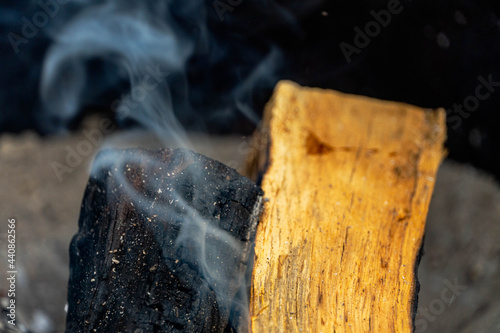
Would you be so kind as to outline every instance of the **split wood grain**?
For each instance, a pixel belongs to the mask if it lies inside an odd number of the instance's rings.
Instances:
[[[266,107],[263,124],[255,137],[260,149],[249,159],[248,172],[259,179],[267,200],[257,231],[250,303],[252,332],[412,332],[418,292],[417,269],[424,233],[425,221],[438,167],[445,154],[443,145],[446,135],[444,109],[430,110],[395,102],[389,102],[327,90],[304,88],[287,81],[278,84],[272,99]]]

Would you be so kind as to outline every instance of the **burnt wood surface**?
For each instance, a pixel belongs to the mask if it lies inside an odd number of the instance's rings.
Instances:
[[[263,192],[254,183],[221,163],[185,149],[164,149],[157,151],[137,149],[105,150],[96,157],[82,203],[78,232],[70,244],[70,274],[68,292],[67,332],[206,332],[229,331],[247,327],[245,311],[247,285],[244,280],[252,259],[253,243]]]

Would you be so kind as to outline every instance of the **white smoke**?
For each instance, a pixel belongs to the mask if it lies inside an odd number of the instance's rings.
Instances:
[[[182,129],[174,115],[168,80],[168,76],[183,75],[187,60],[193,52],[194,44],[183,32],[170,15],[166,3],[154,7],[155,16],[144,2],[134,2],[126,1],[122,3],[112,1],[104,4],[91,6],[81,12],[55,36],[55,41],[48,51],[44,61],[41,84],[41,96],[49,117],[68,121],[77,114],[86,101],[82,101],[82,93],[87,83],[86,61],[97,58],[114,63],[130,81],[131,95],[134,99],[134,103],[122,103],[115,108],[118,117],[135,119],[145,127],[160,134],[165,133],[175,134],[178,141],[186,141]],[[158,18],[164,16],[165,22]]]
[[[230,49],[219,45],[209,31],[207,23],[207,2],[200,1],[172,1],[129,1],[123,0],[88,5],[59,30],[53,33],[54,42],[48,51],[44,60],[40,90],[46,114],[64,125],[72,120],[88,102],[84,92],[90,81],[87,65],[88,61],[98,59],[112,64],[117,71],[116,75],[127,78],[130,84],[130,92],[115,105],[110,105],[117,118],[134,120],[166,142],[174,139],[177,146],[190,146],[187,135],[176,115],[189,111],[191,88],[188,83],[187,74],[189,61],[196,52],[206,52],[210,59],[222,59]],[[183,221],[176,242],[178,249],[194,248],[202,275],[217,294],[218,298],[227,301],[228,284],[237,271],[244,279],[242,263],[230,258],[224,258],[224,253],[233,253],[237,259],[239,254],[248,252],[241,241],[204,219],[193,209]],[[280,49],[270,46],[268,54],[255,64],[248,66],[261,54],[255,51],[250,59],[231,59],[237,68],[241,62],[246,68],[228,96],[213,96],[219,99],[236,105],[238,110],[255,124],[259,119],[258,114],[243,101],[250,100],[254,88],[272,87],[277,80],[275,73],[281,57]],[[156,192],[157,201],[147,198],[132,187],[123,174],[126,162],[113,159],[113,153],[108,152],[111,165],[94,165],[95,170],[117,168],[116,177],[129,197],[134,199],[135,205],[140,213],[156,208],[160,215],[173,207],[169,205],[160,205],[167,193]],[[181,202],[185,200],[174,192],[167,195]],[[248,304],[238,304],[242,308],[248,313]],[[245,281],[237,281],[242,288],[246,288]],[[234,70],[229,63],[227,71]],[[242,290],[243,298],[246,291]]]

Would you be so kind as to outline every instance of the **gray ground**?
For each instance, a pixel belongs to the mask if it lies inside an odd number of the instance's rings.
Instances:
[[[66,288],[69,273],[68,258],[68,248],[71,238],[76,231],[80,205],[87,180],[91,159],[98,148],[92,144],[91,153],[62,176],[62,182],[52,168],[55,161],[65,165],[68,147],[75,150],[87,139],[80,132],[63,137],[42,139],[28,132],[18,136],[4,135],[0,138],[0,279],[0,298],[6,296],[6,245],[7,219],[15,217],[17,226],[17,317],[38,333],[64,331]],[[500,188],[492,179],[470,167],[445,162],[440,169],[428,219],[425,244],[425,253],[419,271],[421,286],[419,309],[417,316],[417,332],[500,332],[500,241]],[[230,137],[208,138],[194,135],[193,140],[195,150],[241,169],[248,146],[248,138]],[[115,134],[108,137],[105,145],[130,146],[158,146],[151,137],[140,133],[126,134]],[[87,122],[87,126],[95,127],[96,119]]]

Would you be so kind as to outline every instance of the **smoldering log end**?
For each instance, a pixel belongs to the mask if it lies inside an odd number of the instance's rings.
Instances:
[[[78,231],[70,244],[70,274],[68,300],[67,332],[93,331],[194,332],[231,330],[237,325],[244,325],[241,310],[238,318],[231,318],[241,290],[245,290],[244,276],[249,264],[263,192],[254,183],[223,164],[185,149],[152,151],[136,149],[102,151],[96,158],[83,200]]]

